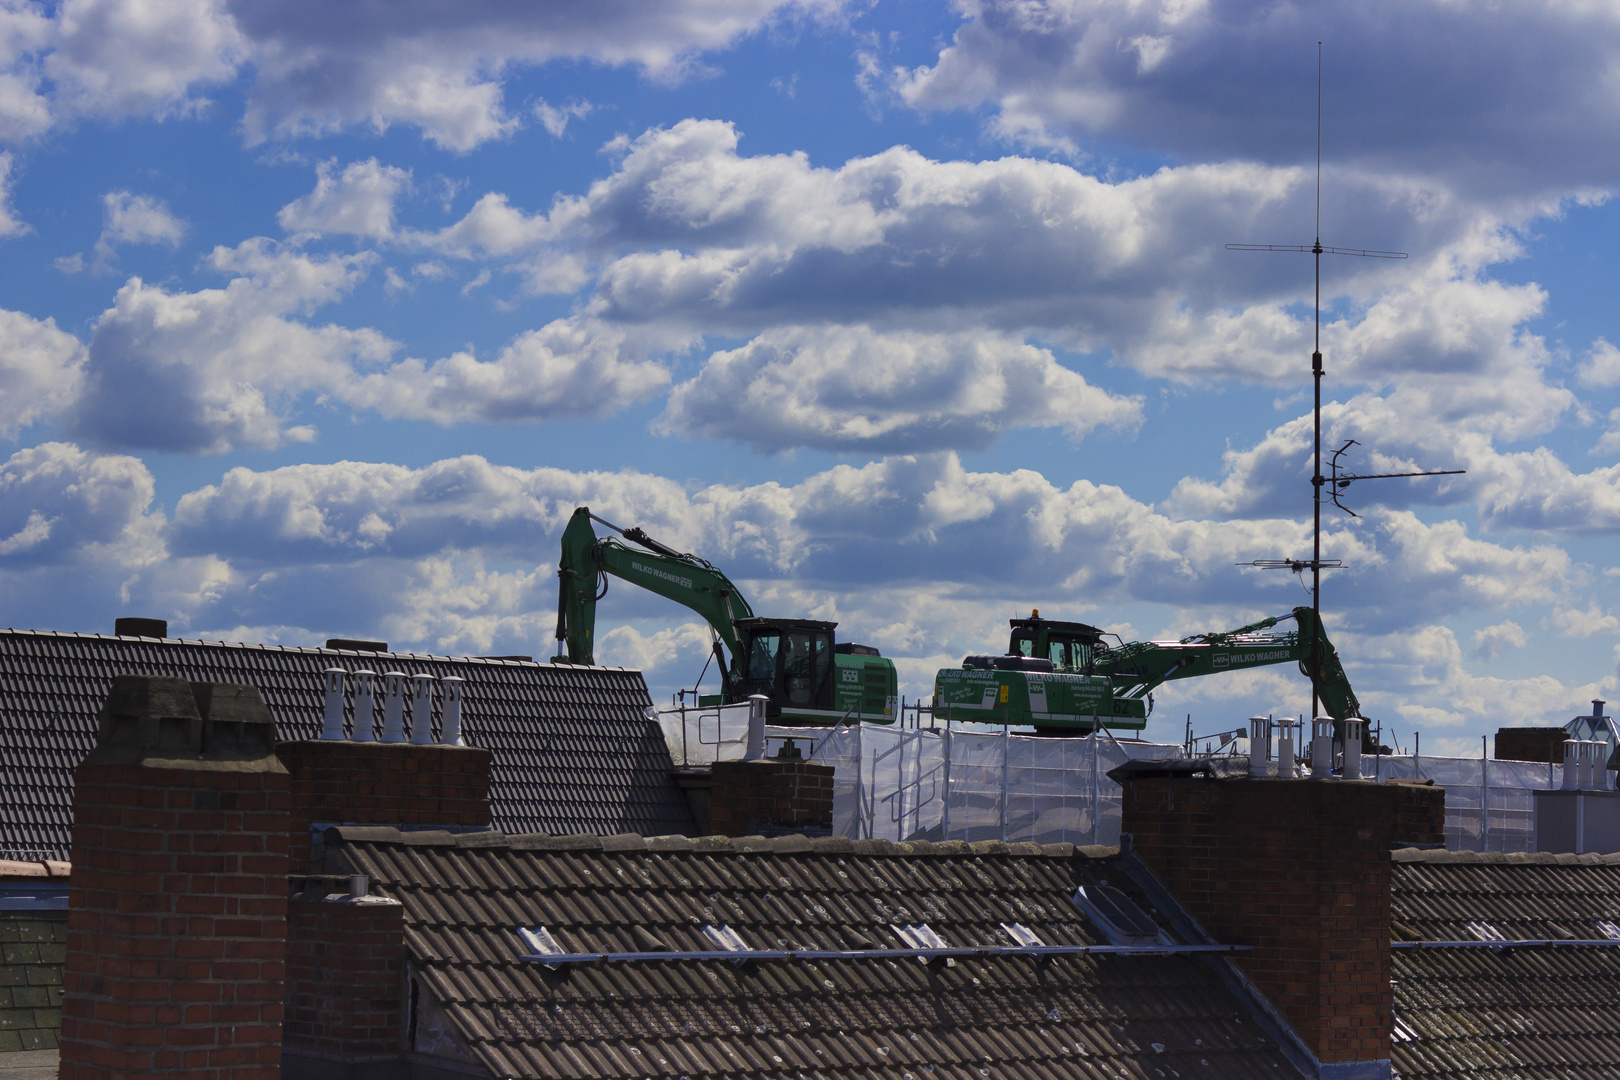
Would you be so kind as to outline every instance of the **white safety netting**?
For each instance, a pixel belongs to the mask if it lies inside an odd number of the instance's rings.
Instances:
[[[1534,791],[1558,788],[1562,783],[1563,765],[1466,758],[1399,756],[1363,758],[1364,773],[1369,779],[1428,779],[1445,789],[1446,818],[1445,823],[1446,845],[1449,850],[1510,852],[1534,850]]]
[[[1078,738],[1044,738],[1011,734],[906,728],[862,723],[832,728],[767,727],[767,756],[774,756],[790,738],[803,756],[836,768],[833,833],[853,838],[991,840],[1117,844],[1120,836],[1121,790],[1106,774],[1129,758],[1170,759],[1184,756],[1180,746],[1115,740],[1105,735]],[[1534,791],[1561,787],[1563,765],[1429,756],[1373,756],[1362,759],[1368,779],[1429,779],[1446,790],[1445,846],[1452,850],[1523,852],[1534,849]],[[662,711],[658,717],[677,767],[741,759],[747,746],[747,705]]]

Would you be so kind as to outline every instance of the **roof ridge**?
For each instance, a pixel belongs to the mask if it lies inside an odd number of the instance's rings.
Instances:
[[[1589,853],[1581,854],[1532,851],[1528,852],[1497,852],[1453,851],[1442,849],[1396,849],[1391,852],[1391,862],[1445,865],[1559,865],[1604,866],[1620,865],[1620,853]]]
[[[1118,856],[1119,848],[1106,846],[990,841],[901,841],[854,839],[839,836],[811,837],[801,835],[728,837],[720,836],[691,837],[676,835],[646,837],[630,833],[607,836],[590,835],[504,834],[497,832],[457,833],[435,830],[403,832],[390,826],[343,826],[332,828],[340,841],[423,846],[549,851],[645,852],[718,855],[793,854],[925,857],[1005,856],[1016,857],[1105,859]]]

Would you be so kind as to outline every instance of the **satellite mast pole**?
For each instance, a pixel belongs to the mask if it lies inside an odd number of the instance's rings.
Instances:
[[[1313,555],[1310,561],[1312,609],[1320,628],[1320,574],[1322,569],[1343,566],[1338,560],[1323,561],[1321,547],[1321,496],[1324,485],[1328,483],[1321,470],[1321,391],[1324,369],[1320,341],[1321,302],[1320,297],[1321,256],[1325,253],[1375,258],[1405,259],[1407,255],[1403,252],[1342,248],[1322,245],[1320,235],[1322,152],[1323,42],[1318,40],[1317,156],[1316,169],[1315,236],[1312,246],[1234,243],[1225,245],[1228,250],[1311,252],[1314,258],[1314,332],[1312,362],[1314,390],[1313,426]],[[1256,560],[1250,565],[1304,570],[1304,560],[1283,559],[1279,560]],[[1316,687],[1316,675],[1312,673],[1312,717],[1316,715],[1319,703]]]
[[[1317,628],[1315,633],[1320,634],[1321,513],[1321,494],[1324,481],[1321,470],[1321,389],[1324,370],[1320,342],[1320,269],[1323,250],[1320,237],[1322,116],[1322,88],[1323,84],[1322,43],[1319,39],[1318,47],[1317,157],[1314,242],[1312,247],[1315,273],[1314,333],[1312,363],[1314,387],[1313,523],[1312,608]],[[1317,716],[1318,700],[1315,681],[1313,677],[1311,715]]]

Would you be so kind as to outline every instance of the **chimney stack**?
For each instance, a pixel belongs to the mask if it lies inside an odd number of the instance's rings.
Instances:
[[[98,744],[76,770],[69,913],[60,1056],[62,1078],[85,1080],[139,1075],[190,1075],[228,1080],[262,1080],[280,1075],[286,904],[288,775],[274,754],[274,724],[255,687],[123,675],[116,678],[101,711]]]
[[[1438,844],[1444,841],[1444,789],[1343,780],[1220,779],[1155,772],[1143,762],[1136,777],[1130,764],[1112,773],[1123,785],[1123,828],[1134,852],[1217,942],[1252,947],[1232,959],[1314,1058],[1320,1077],[1389,1077],[1391,1035],[1390,846],[1398,841]]]

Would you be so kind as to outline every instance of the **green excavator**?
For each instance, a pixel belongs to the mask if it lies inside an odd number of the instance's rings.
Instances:
[[[595,606],[606,594],[609,577],[616,577],[681,604],[702,616],[712,630],[712,645],[721,675],[721,694],[698,698],[700,707],[743,703],[756,694],[768,698],[767,714],[774,723],[790,725],[830,725],[843,722],[893,723],[898,709],[898,682],[895,666],[872,647],[834,641],[835,622],[757,617],[738,587],[709,561],[658,542],[639,528],[622,529],[578,507],[563,534],[558,574],[560,582],[556,636],[566,649],[554,662],[594,664]],[[618,535],[597,537],[593,522]]]
[[[1292,612],[1224,632],[1196,635],[1176,641],[1146,641],[1109,645],[1104,631],[1089,624],[1042,619],[1037,610],[1030,618],[1010,620],[1012,633],[1006,656],[968,655],[960,668],[941,669],[936,676],[934,706],[935,717],[997,725],[1033,726],[1039,734],[1082,735],[1100,728],[1142,730],[1152,706],[1151,692],[1165,682],[1294,661],[1311,681],[1325,711],[1337,721],[1362,713],[1335,649],[1312,608],[1296,607]],[[1271,633],[1280,622],[1292,619],[1295,629]]]

